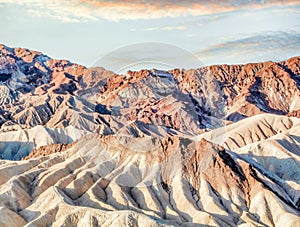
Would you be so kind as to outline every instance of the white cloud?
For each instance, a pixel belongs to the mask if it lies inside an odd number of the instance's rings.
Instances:
[[[300,44],[299,41],[300,37],[300,33],[294,32],[271,32],[267,33],[259,34],[242,39],[238,39],[234,41],[226,42],[216,45],[211,46],[196,53],[199,58],[208,65],[213,64],[222,64],[226,63],[231,64],[236,64],[248,62],[258,62],[271,60],[274,61],[279,61],[290,58],[290,57],[299,55]]]
[[[151,27],[143,29],[143,31],[154,31],[161,30],[165,31],[180,30],[185,30],[186,28],[186,26],[166,26],[164,27]]]
[[[128,20],[141,19],[150,19],[166,17],[176,17],[188,15],[201,15],[232,11],[239,9],[258,7],[265,7],[277,4],[284,4],[279,0],[272,0],[260,2],[253,0],[241,3],[241,1],[235,0],[212,1],[206,0],[197,2],[192,0],[182,1],[177,0],[157,1],[142,1],[134,0],[132,1],[108,0],[31,0],[0,0],[0,3],[13,4],[21,4],[25,6],[29,9],[33,16],[39,17],[43,16],[62,21],[63,22],[75,22],[96,21],[100,18],[113,21],[118,21],[124,19]],[[288,0],[283,2],[286,4],[299,4],[299,1],[295,0]]]
[[[27,10],[27,11],[31,16],[36,17],[47,17],[53,19],[58,20],[64,23],[79,23],[80,21],[79,19],[70,17],[57,14],[56,15],[51,12],[42,12],[38,10],[30,9]]]

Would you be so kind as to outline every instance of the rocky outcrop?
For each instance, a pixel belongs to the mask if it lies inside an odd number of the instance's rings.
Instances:
[[[65,151],[66,150],[72,146],[72,144],[52,144],[48,145],[42,146],[31,151],[28,156],[23,157],[22,160],[28,160],[34,158],[40,157],[41,156],[45,156],[56,153]]]
[[[300,109],[299,104],[299,66],[300,58],[296,57],[288,60],[289,61],[279,63],[269,62],[255,64],[237,65],[221,65],[204,67],[198,70],[186,70],[188,71],[173,70],[172,72],[178,80],[181,89],[191,93],[197,101],[203,112],[208,112],[213,115],[226,117],[229,120],[235,121],[264,112],[285,115],[293,111]],[[209,95],[213,96],[215,101],[211,101],[208,107],[203,102],[209,101]]]

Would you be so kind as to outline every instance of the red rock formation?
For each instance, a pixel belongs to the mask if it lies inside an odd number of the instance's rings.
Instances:
[[[72,147],[73,144],[50,144],[52,145],[42,146],[31,151],[29,155],[22,158],[22,160],[27,160],[40,157],[43,156],[47,156],[51,154],[62,152],[66,150],[71,147]]]

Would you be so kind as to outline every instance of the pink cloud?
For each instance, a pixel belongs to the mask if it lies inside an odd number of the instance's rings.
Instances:
[[[299,4],[299,0],[290,0],[284,1],[277,0],[253,1],[248,1],[245,3],[238,3],[241,1],[231,0],[226,0],[222,1],[218,0],[213,0],[195,1],[191,0],[181,1],[174,1],[170,0],[164,1],[156,1],[120,0],[68,0],[70,1],[62,0],[0,0],[0,3],[22,4],[29,8],[33,16],[42,16],[43,14],[53,19],[61,20],[62,22],[95,21],[101,18],[103,19],[115,21],[123,20],[146,19],[153,19],[165,17],[171,17],[173,18],[188,15],[202,15],[219,13],[224,12],[228,12],[240,9],[270,7],[268,6],[276,5]],[[44,12],[42,15],[40,11]]]

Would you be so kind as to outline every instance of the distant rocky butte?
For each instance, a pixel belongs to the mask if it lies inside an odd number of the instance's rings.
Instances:
[[[55,60],[41,53],[21,48],[10,48],[0,44],[0,226],[206,226],[299,226],[300,218],[300,57],[294,57],[278,63],[272,62],[254,63],[243,65],[226,65],[206,66],[198,69],[161,71],[155,69],[136,72],[128,71],[126,75],[119,75],[99,67],[89,68],[63,60]]]

